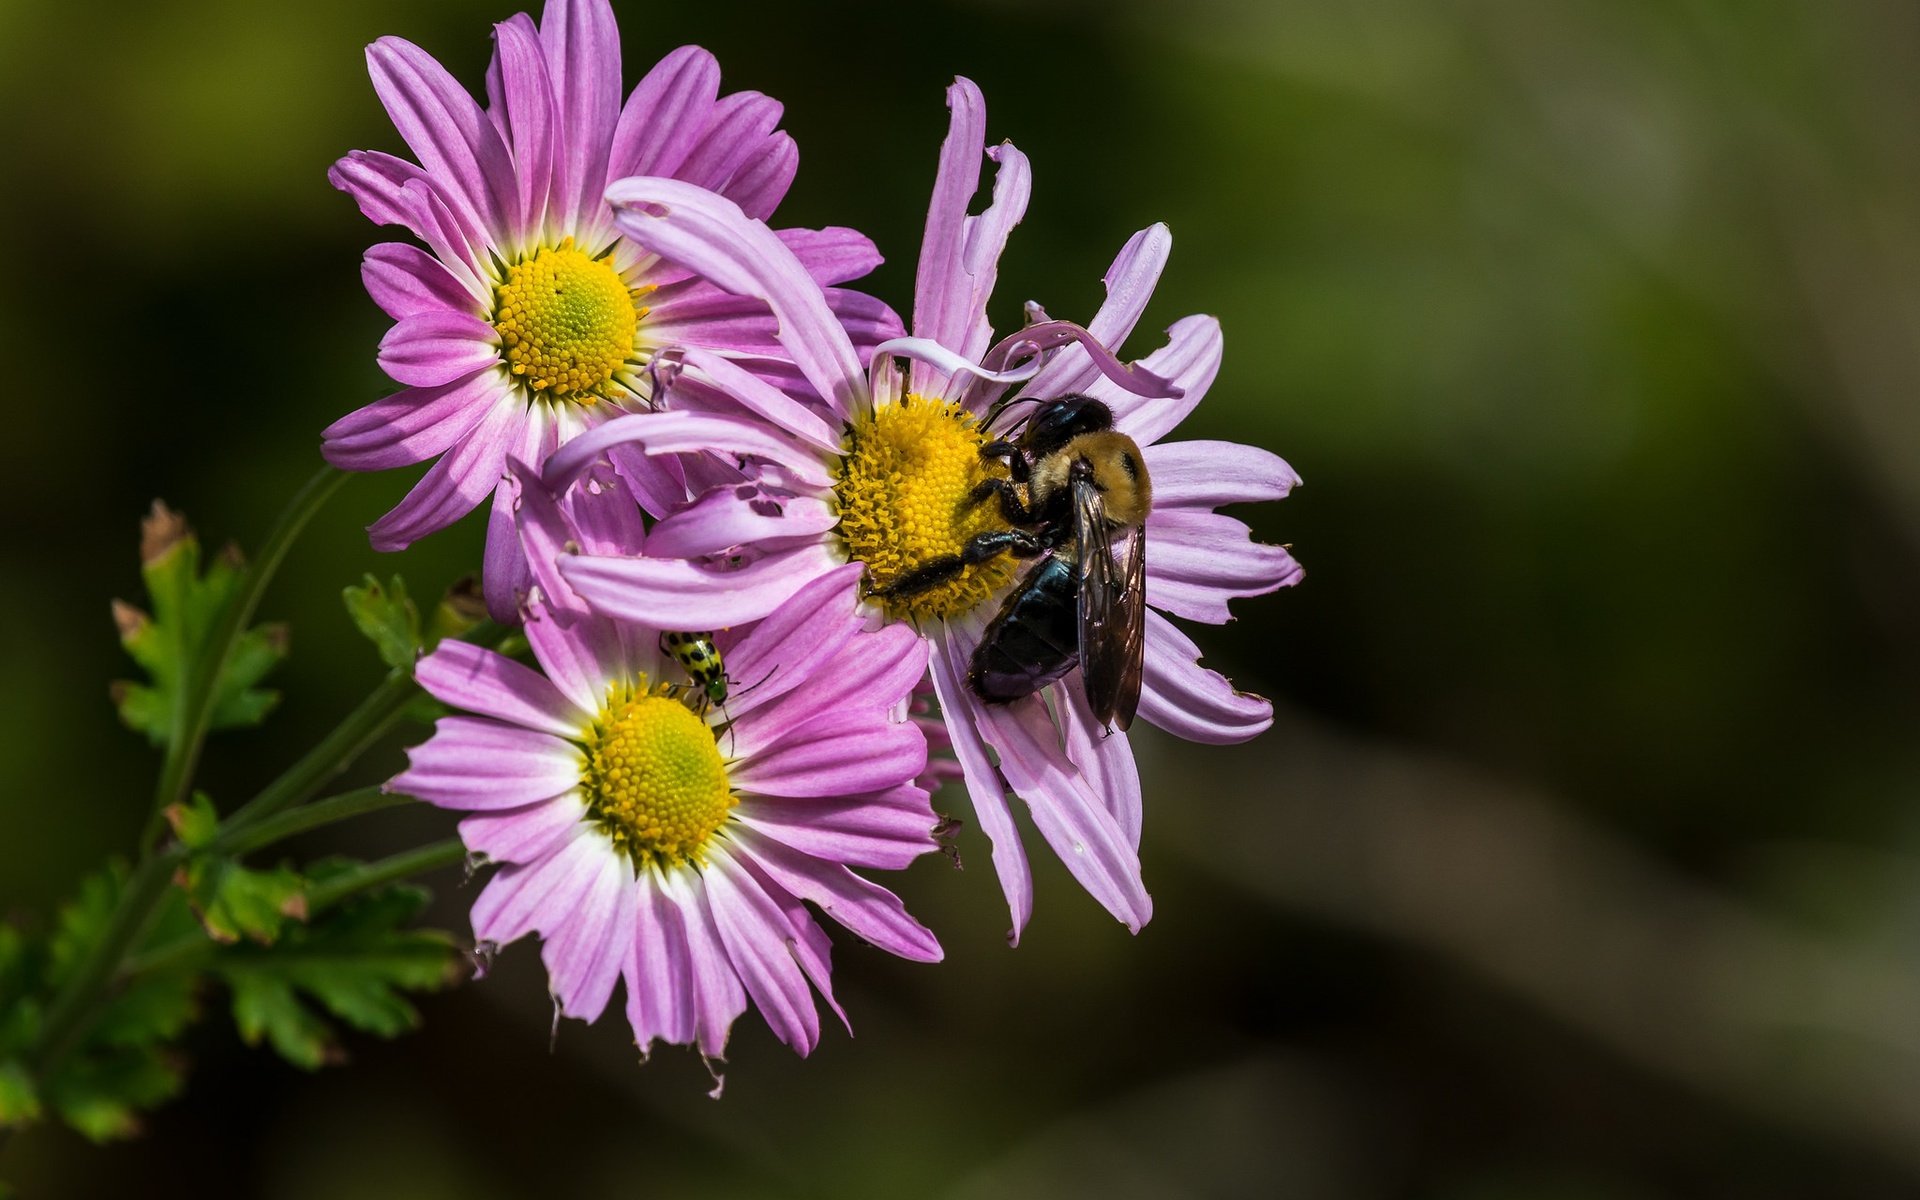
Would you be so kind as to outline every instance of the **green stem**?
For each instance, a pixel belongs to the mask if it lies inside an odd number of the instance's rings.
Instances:
[[[458,839],[448,839],[354,868],[307,892],[309,916],[314,916],[354,894],[463,861],[467,851]],[[218,946],[202,933],[194,933],[126,959],[119,976],[126,978],[152,973],[198,967],[218,951]]]
[[[238,856],[250,853],[296,835],[362,814],[414,802],[406,797],[384,793],[379,786],[370,786],[312,802],[280,814],[251,821],[243,827],[228,826],[208,845],[206,852]]]
[[[315,474],[292,499],[244,575],[237,591],[205,644],[186,662],[181,694],[156,787],[153,806],[141,843],[143,850],[154,846],[165,829],[164,810],[184,800],[197,765],[218,692],[218,682],[226,669],[233,648],[250,621],[267,586],[304,526],[345,482],[348,475],[328,465]]]
[[[409,670],[395,669],[324,739],[273,782],[229,816],[223,824],[224,833],[237,834],[307,799],[389,732],[401,720],[405,709],[420,693]]]
[[[312,888],[307,895],[310,910],[319,911],[356,893],[463,862],[468,852],[458,837],[433,843],[346,871]]]

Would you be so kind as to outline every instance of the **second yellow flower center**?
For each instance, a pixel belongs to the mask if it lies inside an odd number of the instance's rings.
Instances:
[[[839,532],[851,559],[866,563],[868,590],[880,591],[909,571],[932,560],[959,553],[975,534],[1008,528],[994,500],[973,504],[970,496],[990,472],[978,453],[987,440],[973,416],[955,404],[928,401],[910,394],[896,404],[881,407],[850,428],[835,490],[840,514]],[[1011,582],[1017,567],[1004,555],[962,570],[957,576],[923,592],[885,602],[890,615],[899,619],[950,618],[977,607]]]
[[[610,697],[599,719],[587,734],[582,786],[587,798],[588,813],[637,866],[675,866],[700,859],[703,850],[736,804],[713,732],[672,690],[663,686],[650,691],[621,691]]]
[[[606,395],[607,384],[634,353],[635,332],[645,309],[637,304],[636,295],[605,258],[591,258],[568,238],[555,247],[543,247],[507,268],[506,279],[495,288],[494,326],[501,339],[504,363],[531,391],[588,402]]]

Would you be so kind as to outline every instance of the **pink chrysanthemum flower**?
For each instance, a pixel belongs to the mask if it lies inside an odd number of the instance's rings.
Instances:
[[[659,349],[676,345],[707,347],[777,381],[799,380],[776,342],[764,304],[718,291],[619,235],[603,195],[607,181],[630,175],[666,176],[718,191],[755,218],[769,217],[793,181],[798,157],[792,138],[778,130],[780,103],[753,91],[719,97],[719,66],[706,50],[684,46],[656,64],[622,105],[618,30],[607,0],[550,0],[538,26],[523,13],[497,26],[484,111],[429,54],[400,38],[382,38],[367,49],[373,86],[419,163],[359,150],[336,162],[329,176],[376,223],[404,226],[431,250],[389,242],[368,251],[362,272],[370,295],[396,322],[379,347],[380,365],[404,389],[342,418],[324,432],[323,453],[337,467],[368,472],[439,459],[402,502],[368,529],[375,548],[395,551],[454,522],[499,488],[509,457],[538,464],[559,444],[614,415],[644,407],[650,396],[649,364]],[[784,230],[779,236],[822,286],[859,278],[881,261],[868,240],[850,229]],[[484,577],[495,617],[506,620],[525,575],[503,506],[496,503],[488,533]],[[887,307],[862,294],[834,289],[829,302],[865,346],[900,331]],[[687,498],[676,468],[663,462],[627,480],[648,507],[662,509]]]
[[[916,779],[927,767],[926,739],[905,711],[925,667],[925,650],[905,628],[873,629],[857,600],[858,567],[820,575],[763,622],[724,644],[728,668],[746,681],[722,710],[706,705],[658,648],[659,629],[584,612],[550,568],[564,543],[601,553],[636,553],[644,537],[637,508],[611,478],[585,482],[560,503],[534,485],[514,499],[536,578],[524,625],[539,671],[485,649],[449,640],[419,662],[415,676],[429,694],[472,715],[446,716],[387,788],[467,813],[460,834],[473,853],[502,865],[473,904],[475,941],[500,945],[537,932],[558,1010],[586,1021],[596,1019],[624,978],[627,1016],[643,1054],[655,1041],[695,1044],[710,1060],[723,1054],[730,1026],[751,999],[780,1038],[804,1056],[819,1040],[819,1021],[809,984],[845,1023],[830,986],[829,941],[802,901],[810,901],[865,941],[915,961],[939,961],[941,947],[892,894],[849,868],[898,868],[936,846],[937,819]]]
[[[1219,744],[1247,739],[1271,724],[1271,705],[1199,665],[1199,650],[1165,615],[1211,623],[1229,620],[1227,601],[1295,583],[1302,573],[1286,549],[1252,542],[1244,523],[1213,511],[1221,504],[1283,498],[1299,480],[1286,464],[1265,450],[1225,442],[1160,442],[1203,397],[1221,362],[1221,330],[1210,316],[1177,321],[1165,347],[1129,367],[1110,352],[1137,323],[1169,254],[1168,230],[1156,225],[1127,242],[1106,277],[1108,297],[1087,329],[1043,317],[995,346],[984,312],[1000,252],[1028,197],[1027,162],[1010,144],[985,151],[983,101],[973,84],[959,79],[948,94],[952,112],[916,280],[914,337],[882,345],[868,376],[807,273],[766,227],[726,201],[666,179],[625,179],[609,189],[623,229],[729,291],[763,298],[773,307],[795,361],[830,407],[827,418],[712,354],[689,351],[681,381],[697,411],[628,417],[589,434],[549,461],[550,486],[617,447],[664,454],[706,447],[761,464],[756,487],[715,489],[653,529],[645,558],[583,555],[560,565],[569,582],[598,610],[702,627],[766,615],[799,585],[852,561],[865,564],[870,598],[913,567],[957,552],[979,531],[1005,527],[993,505],[968,503],[985,474],[983,417],[1011,383],[1025,383],[1012,405],[1078,393],[1106,403],[1120,431],[1143,446],[1155,501],[1145,528],[1147,612],[1141,717],[1182,737]],[[970,655],[1023,566],[1002,555],[911,598],[875,600],[888,617],[923,630],[931,645],[932,679],[977,818],[988,835],[1017,936],[1031,913],[1031,879],[1004,787],[1024,798],[1040,833],[1087,890],[1134,931],[1152,914],[1137,855],[1141,823],[1140,785],[1125,733],[1102,731],[1074,673],[1035,696],[1010,704],[984,704],[965,680]],[[980,216],[967,215],[983,153],[999,162],[993,202]]]

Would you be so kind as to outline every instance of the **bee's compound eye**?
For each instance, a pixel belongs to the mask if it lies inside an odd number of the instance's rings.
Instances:
[[[1132,453],[1123,451],[1120,456],[1120,463],[1130,478],[1137,480],[1139,476],[1139,466]]]

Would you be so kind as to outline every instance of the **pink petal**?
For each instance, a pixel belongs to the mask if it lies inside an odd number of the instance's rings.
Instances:
[[[841,451],[842,439],[837,431],[799,402],[761,381],[745,370],[709,351],[691,348],[684,350],[684,360],[688,367],[704,374],[717,386],[727,391],[744,407],[786,432],[804,440],[826,454],[836,455]]]
[[[834,478],[819,454],[756,421],[731,415],[688,412],[635,413],[613,419],[570,441],[545,464],[544,475],[549,488],[563,488],[578,474],[605,457],[612,447],[630,444],[650,454],[677,453],[709,453],[762,459],[777,465],[796,481],[824,489],[832,484]]]
[[[938,962],[944,954],[935,936],[909,914],[895,894],[854,874],[843,865],[814,858],[750,831],[741,831],[735,838],[740,853],[748,857],[780,887],[819,906],[824,913],[867,942],[897,956],[920,962]]]
[[[994,866],[1011,912],[1008,942],[1016,946],[1032,911],[1032,881],[1027,859],[1005,795],[1005,787],[977,727],[982,704],[966,686],[962,673],[978,637],[977,630],[970,636],[951,626],[936,637],[930,661],[931,675],[977,822],[990,841]]]
[[[1146,616],[1144,680],[1138,715],[1161,728],[1182,738],[1207,744],[1232,744],[1248,740],[1272,726],[1272,705],[1260,696],[1235,689],[1226,676],[1199,666],[1200,649],[1164,616],[1150,610]]]
[[[1257,447],[1222,441],[1192,441],[1155,444],[1145,447],[1144,452],[1153,486],[1155,511],[1176,508],[1212,508],[1219,505],[1284,499],[1301,481],[1296,472],[1276,455]]]
[[[428,311],[476,312],[477,308],[474,298],[452,274],[434,258],[418,247],[402,243],[381,243],[370,248],[363,259],[362,278],[369,295],[387,314],[397,320]]]
[[[831,941],[803,900],[782,889],[750,858],[742,856],[736,861],[781,911],[794,935],[788,947],[802,972],[850,1034],[851,1025],[844,1010],[833,994],[831,983]]]
[[[409,768],[388,782],[382,790],[410,795],[441,807],[471,810],[492,810],[518,807],[555,797],[578,786],[583,759],[577,747],[551,735],[483,718],[451,716],[437,719],[433,737],[408,751]]]
[[[860,867],[894,870],[905,868],[916,857],[938,847],[933,832],[939,820],[930,807],[928,792],[913,783],[855,796],[799,799],[745,796],[734,814],[737,822],[813,858]]]
[[[1101,345],[1116,348],[1122,345],[1139,321],[1165,267],[1171,248],[1171,234],[1165,224],[1156,224],[1135,234],[1122,248],[1103,279],[1107,296],[1087,327]],[[1024,390],[1024,394],[1042,399],[1082,392],[1100,376],[1084,348],[1069,345],[1047,363]]]
[[[628,1020],[643,1055],[657,1039],[673,1044],[690,1044],[695,1038],[694,980],[685,924],[680,908],[665,892],[655,871],[642,871],[636,885],[635,933],[624,968]]]
[[[462,641],[446,639],[416,664],[415,679],[430,695],[451,706],[564,738],[577,736],[597,712],[573,704],[543,675],[494,651]]]
[[[734,708],[737,753],[748,758],[786,730],[839,709],[892,708],[909,699],[916,683],[925,676],[928,654],[925,640],[908,625],[897,623],[851,638],[831,660],[811,671],[805,687],[793,687],[770,704],[752,708]]]
[[[588,1021],[596,1020],[607,1004],[633,938],[635,893],[629,862],[609,845],[609,852],[598,855],[588,870],[587,880],[563,922],[547,934],[541,954],[549,975],[549,989],[564,1015]]]
[[[826,227],[821,229],[788,228],[776,231],[776,237],[789,248],[814,280],[824,287],[847,282],[867,275],[884,261],[871,239],[857,230],[841,227]]]
[[[398,130],[428,174],[441,184],[447,204],[471,227],[482,229],[498,244],[506,244],[515,218],[517,199],[512,159],[496,128],[469,96],[428,53],[401,38],[383,37],[367,48],[367,60],[375,89]]]
[[[465,378],[472,373],[500,363],[498,338],[491,324],[466,313],[442,309],[420,313],[398,321],[380,343],[378,359],[381,368],[398,383],[418,387],[440,386]]]
[[[777,132],[763,142],[746,162],[742,163],[724,185],[716,189],[739,205],[747,217],[764,220],[771,216],[790,188],[798,169],[798,151],[793,139],[784,132]]]
[[[702,874],[715,927],[738,976],[776,1036],[805,1057],[819,1041],[819,1020],[807,981],[788,947],[795,935],[780,906],[720,846],[710,847],[708,868]]]
[[[585,887],[590,883],[600,861],[615,853],[603,834],[589,824],[581,824],[552,854],[529,865],[510,865],[495,873],[474,903],[470,916],[476,940],[505,946],[530,932],[550,933],[563,925]]]
[[[839,416],[851,412],[855,399],[864,396],[864,375],[851,343],[827,306],[819,288],[791,252],[762,222],[751,220],[730,200],[676,180],[642,177],[622,180],[607,189],[617,227],[644,247],[732,292],[764,299],[775,313],[781,341],[798,367]]]
[[[611,181],[634,175],[670,175],[677,171],[710,122],[710,114],[718,95],[721,72],[712,55],[698,46],[683,46],[664,57],[637,85],[618,117],[606,179]]]
[[[552,799],[514,808],[472,813],[459,821],[460,838],[470,851],[498,863],[533,863],[547,856],[585,819],[586,809],[584,798],[577,789]]]
[[[730,713],[737,720],[808,682],[862,630],[867,620],[860,610],[857,589],[865,568],[856,562],[833,565],[801,588],[725,652],[729,672],[748,686],[730,702]]]
[[[949,129],[941,148],[937,173],[922,241],[914,292],[913,335],[939,343],[960,354],[967,342],[977,315],[973,308],[974,290],[964,268],[968,206],[977,190],[985,146],[985,102],[976,84],[960,77],[946,90],[950,115]],[[935,371],[918,363],[911,369],[909,391],[924,394],[939,380]]]
[[[1185,618],[1219,624],[1232,619],[1227,606],[1229,599],[1264,594],[1298,582],[1305,572],[1285,548],[1251,541],[1249,528],[1240,520],[1208,510],[1183,508],[1155,509],[1147,521],[1147,603]]]
[[[498,373],[487,370],[439,387],[406,389],[376,401],[340,419],[323,431],[322,453],[329,463],[346,470],[365,471],[382,470],[423,461],[442,453],[472,431],[490,414],[508,410],[513,403]]]
[[[1136,934],[1151,918],[1152,904],[1142,881],[1138,855],[1126,831],[1067,762],[1058,745],[1058,735],[1042,704],[1030,697],[1010,705],[982,705],[983,726],[1000,755],[1001,768],[1014,791],[1025,800],[1037,828],[1059,858],[1091,896]]]
[[[1184,389],[1180,398],[1148,399],[1132,394],[1104,377],[1088,384],[1082,393],[1106,403],[1114,413],[1116,428],[1143,446],[1151,445],[1176,427],[1202,399],[1219,369],[1223,350],[1223,340],[1218,321],[1211,316],[1195,315],[1178,320],[1169,330],[1169,343],[1140,361],[1140,366]]]
[[[610,684],[631,678],[626,645],[616,624],[604,617],[552,608],[542,603],[529,607],[523,629],[538,662],[550,680],[575,705],[597,714],[605,702]]]
[[[785,730],[734,767],[729,776],[740,791],[787,797],[837,796],[880,790],[914,779],[927,764],[925,736],[910,722],[891,720],[882,710],[832,710]]]
[[[680,910],[688,943],[691,972],[693,978],[696,1038],[701,1052],[711,1059],[723,1056],[731,1023],[746,1009],[747,996],[718,931],[701,873],[687,869],[665,872],[660,878],[666,894]]]
[[[546,223],[549,205],[562,185],[558,143],[563,137],[562,121],[538,30],[524,12],[495,27],[495,56],[489,75],[489,94],[495,96],[494,116],[510,148],[517,182],[517,207],[524,229],[538,230]]]
[[[783,111],[780,102],[757,92],[745,91],[727,96],[716,105],[711,123],[674,177],[699,187],[724,194],[724,186],[739,168],[766,143],[778,125]]]
[[[1087,705],[1084,689],[1076,673],[1056,688],[1067,756],[1127,836],[1131,848],[1139,850],[1143,818],[1140,779],[1127,734],[1119,729],[1106,730]]]
[[[809,496],[784,496],[769,492],[752,483],[729,489],[717,489],[656,524],[647,543],[647,555],[657,558],[701,559],[740,547],[782,538],[817,539],[838,524],[838,513],[823,500]]]
[[[621,65],[618,27],[607,0],[548,0],[539,27],[561,122],[561,167],[555,201],[561,227],[586,232],[595,227],[603,212],[601,196],[608,178],[609,156],[620,111]],[[589,235],[589,244],[599,240]]]
[[[598,612],[658,628],[702,629],[730,626],[765,617],[808,582],[838,565],[835,553],[823,544],[808,544],[795,549],[771,553],[737,569],[718,569],[679,559],[572,556],[561,561],[558,568],[571,587]]]
[[[374,549],[384,552],[402,550],[416,540],[449,525],[468,513],[493,490],[503,472],[506,453],[527,420],[524,404],[509,395],[498,400],[480,422],[437,461],[399,504],[367,529]]]

